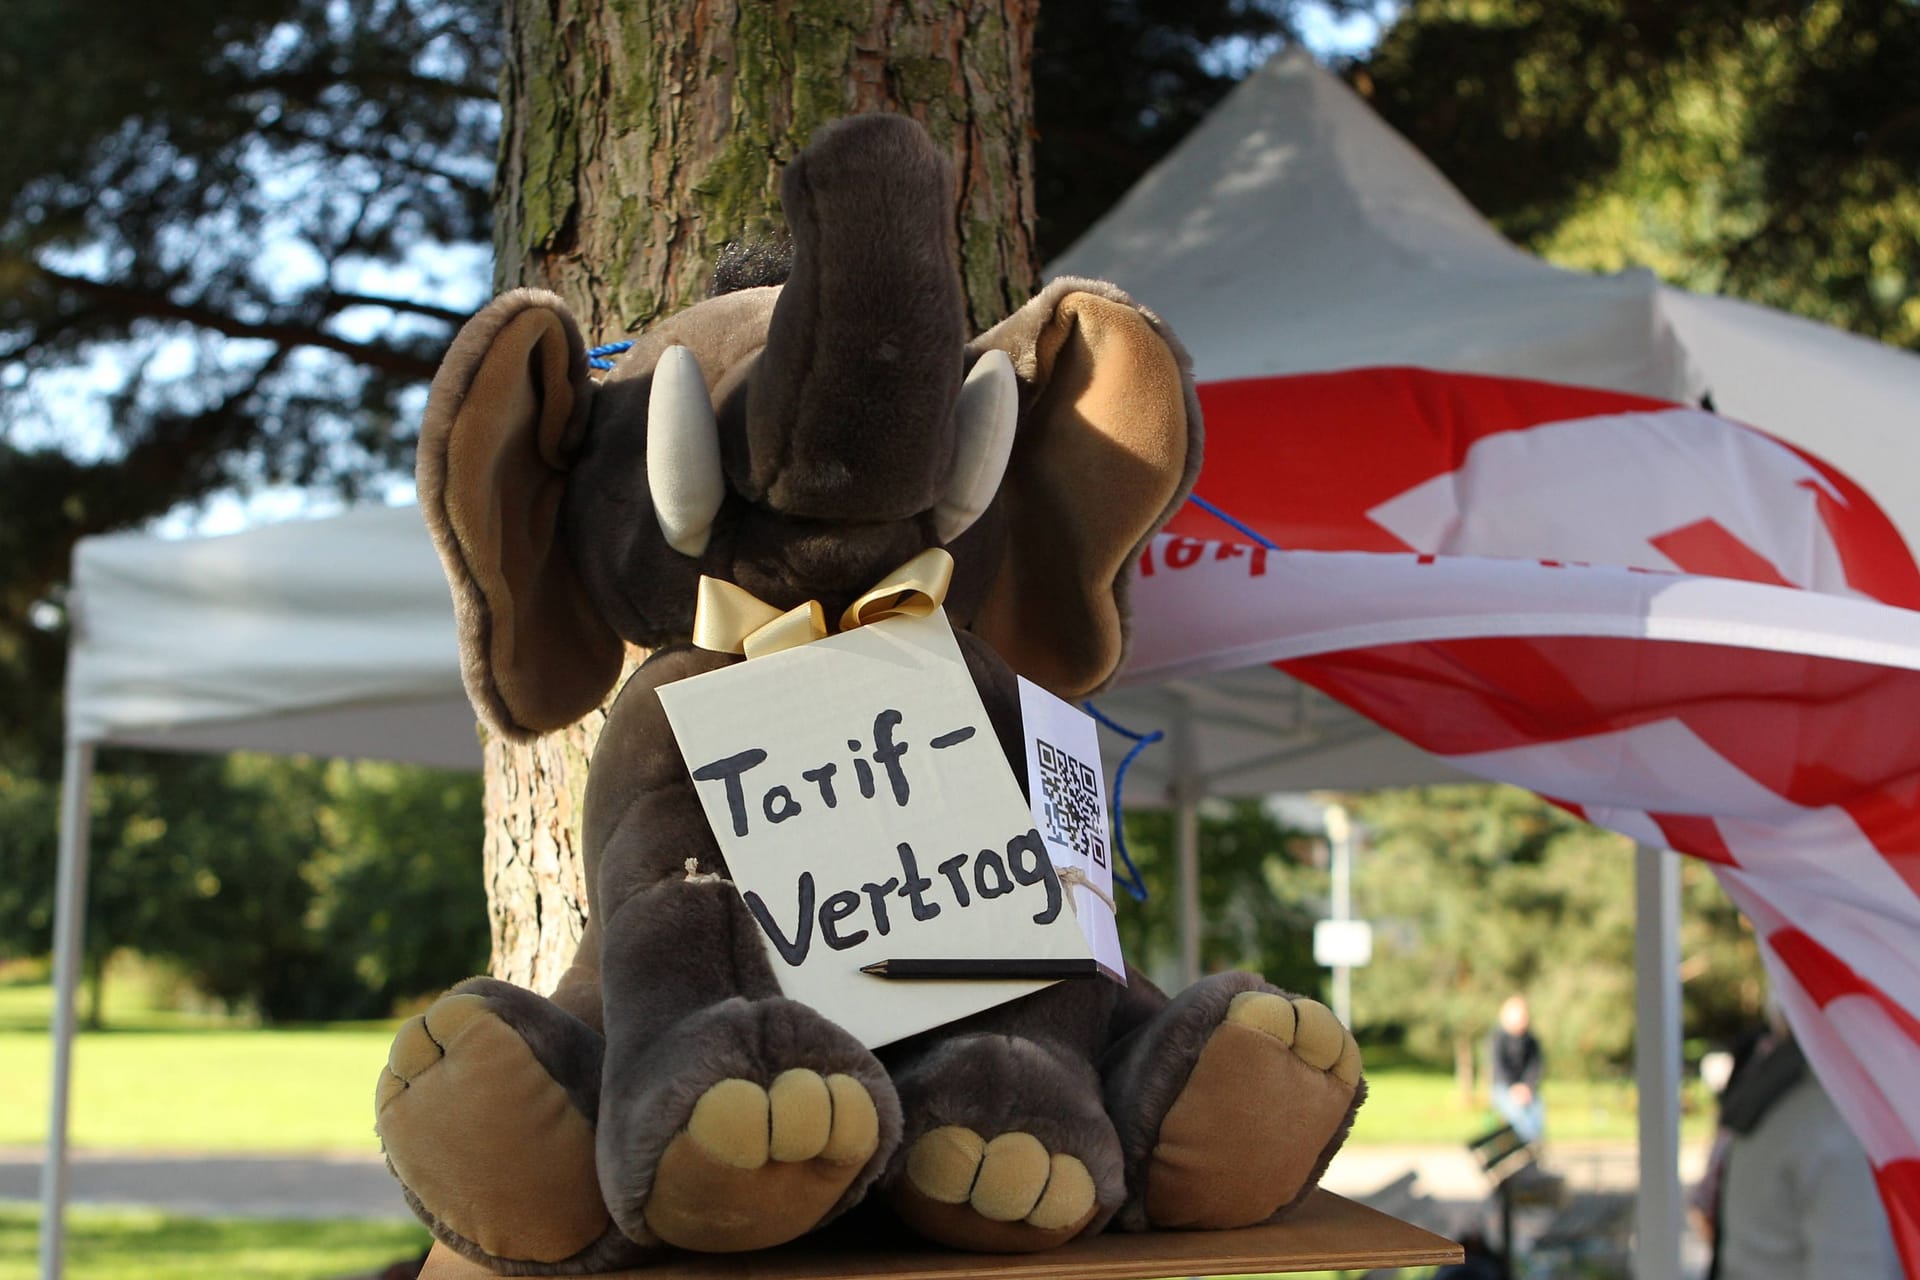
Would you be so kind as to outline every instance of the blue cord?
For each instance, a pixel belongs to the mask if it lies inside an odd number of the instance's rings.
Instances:
[[[1148,891],[1126,847],[1122,814],[1122,801],[1125,777],[1130,767],[1145,748],[1164,739],[1164,731],[1141,734],[1125,728],[1101,711],[1089,700],[1081,705],[1100,725],[1129,739],[1134,743],[1116,770],[1112,790],[1112,813],[1115,850],[1128,873],[1124,878],[1116,874],[1115,879],[1138,901],[1147,901]],[[1194,493],[1187,500],[1268,550],[1281,550],[1276,544],[1249,525]]]
[[[1101,725],[1133,741],[1135,745],[1130,749],[1115,772],[1112,799],[1114,849],[1126,869],[1126,878],[1116,874],[1115,879],[1136,901],[1145,902],[1148,897],[1148,891],[1126,847],[1122,815],[1122,797],[1125,778],[1129,768],[1146,747],[1165,738],[1164,732],[1158,730],[1144,734],[1134,732],[1120,725],[1100,710],[1090,700],[1082,703],[1083,708]]]
[[[1232,528],[1250,538],[1259,545],[1269,550],[1278,552],[1281,548],[1252,527],[1196,494],[1190,494],[1187,500]]]
[[[631,340],[605,344],[587,350],[588,362],[591,368],[604,371],[612,370],[615,366],[613,361],[603,358],[608,356],[622,353],[630,349],[634,344]]]

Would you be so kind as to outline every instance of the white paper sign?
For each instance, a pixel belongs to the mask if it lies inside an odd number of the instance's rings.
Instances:
[[[1021,676],[1019,686],[1032,817],[1058,872],[1077,871],[1071,891],[1074,914],[1093,954],[1109,977],[1125,985],[1125,970],[1113,907],[1110,822],[1095,721],[1084,712]]]
[[[873,1048],[1043,988],[1040,981],[903,981],[862,974],[861,966],[884,959],[1085,959],[1089,951],[945,617],[938,611],[926,619],[892,619],[665,686],[658,693],[734,882],[762,931],[783,993],[818,1010]]]

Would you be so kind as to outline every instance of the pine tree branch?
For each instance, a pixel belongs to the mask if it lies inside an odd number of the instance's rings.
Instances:
[[[261,323],[245,321],[210,305],[178,302],[161,291],[82,277],[35,267],[41,281],[128,314],[153,318],[178,319],[229,337],[270,341],[285,347],[309,347],[333,351],[375,370],[427,382],[435,372],[436,362],[388,346],[355,341],[328,333],[314,324],[283,321]]]
[[[370,306],[437,319],[455,325],[460,325],[470,318],[471,313],[413,300],[371,295],[348,291],[329,290],[323,297],[329,315],[349,307],[358,306]]]

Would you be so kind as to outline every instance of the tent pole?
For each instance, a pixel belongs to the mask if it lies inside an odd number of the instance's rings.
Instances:
[[[1178,697],[1175,704],[1172,727],[1173,770],[1171,796],[1175,811],[1175,834],[1179,889],[1180,980],[1183,988],[1197,981],[1200,975],[1200,920],[1198,808],[1202,788],[1196,765],[1191,706],[1185,697]]]
[[[77,985],[82,956],[89,846],[89,796],[94,764],[93,743],[67,741],[63,769],[55,913],[52,1031],[53,1059],[49,1114],[41,1189],[40,1274],[43,1280],[59,1280],[64,1265],[64,1211],[68,1193],[68,1118]]]
[[[1639,1170],[1632,1272],[1638,1280],[1679,1280],[1683,1220],[1679,1169],[1679,1078],[1682,1052],[1679,964],[1679,867],[1676,855],[1640,843],[1636,846],[1635,1007],[1635,1066],[1638,1094]]]

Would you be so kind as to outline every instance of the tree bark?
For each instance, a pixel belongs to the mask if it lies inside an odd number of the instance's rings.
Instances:
[[[720,247],[779,235],[778,173],[819,125],[845,115],[885,109],[913,115],[954,159],[959,198],[954,225],[971,324],[983,330],[1028,298],[1034,281],[1030,69],[1035,0],[507,0],[508,57],[501,90],[505,114],[496,200],[496,284],[544,286],[565,298],[592,344],[618,340],[703,297]],[[486,744],[485,867],[493,934],[492,973],[543,992],[551,991],[573,954],[585,922],[586,896],[577,838],[588,763],[605,710],[525,747],[492,739]]]

